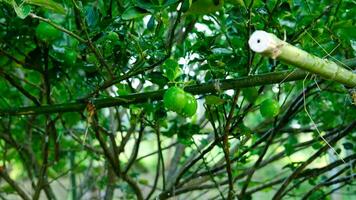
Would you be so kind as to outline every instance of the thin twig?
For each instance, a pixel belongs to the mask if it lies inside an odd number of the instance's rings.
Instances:
[[[31,199],[21,187],[12,179],[11,178],[5,171],[5,169],[0,169],[0,177],[2,177],[22,198],[22,199],[26,200],[30,200]]]
[[[82,38],[76,34],[71,31],[66,29],[61,26],[58,25],[49,19],[38,16],[36,14],[30,13],[29,16],[35,19],[39,19],[39,20],[47,23],[51,25],[55,28],[75,38],[79,41],[83,43],[88,43],[88,41]]]

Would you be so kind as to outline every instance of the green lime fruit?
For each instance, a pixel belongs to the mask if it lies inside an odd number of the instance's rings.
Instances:
[[[245,88],[242,90],[242,94],[248,101],[252,103],[253,102],[257,99],[258,95],[258,92],[256,88],[252,87],[250,88]]]
[[[36,36],[41,40],[45,42],[52,42],[57,39],[61,37],[61,32],[55,28],[53,26],[49,24],[44,22],[40,22],[40,23],[36,28]]]
[[[181,113],[182,109],[183,109],[187,102],[186,94],[183,89],[176,87],[170,87],[165,93],[163,98],[164,104],[165,107],[169,110],[174,111],[178,113]]]
[[[260,106],[260,112],[263,117],[268,118],[272,118],[278,115],[280,110],[280,108],[279,104],[276,100],[270,99],[266,99],[268,100],[263,101]]]
[[[197,101],[193,95],[189,93],[186,93],[186,97],[187,101],[181,113],[181,115],[185,116],[186,117],[190,117],[194,115],[196,113],[197,109],[198,106]]]

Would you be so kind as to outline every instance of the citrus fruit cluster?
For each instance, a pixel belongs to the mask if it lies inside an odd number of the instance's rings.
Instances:
[[[182,89],[174,86],[174,87],[169,88],[165,93],[163,98],[164,104],[164,105],[167,109],[175,112],[185,117],[190,117],[194,115],[196,113],[197,109],[197,101],[192,94],[186,92]]]

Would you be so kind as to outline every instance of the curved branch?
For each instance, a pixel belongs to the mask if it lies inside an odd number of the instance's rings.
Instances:
[[[188,86],[184,90],[193,94],[203,94],[225,90],[240,88],[251,87],[260,85],[271,84],[300,80],[305,79],[306,73],[302,71],[296,71],[291,73],[290,71],[284,71],[282,72],[276,72],[244,77],[236,79],[230,79],[194,85]],[[79,101],[77,102],[42,106],[34,107],[35,106],[28,107],[4,109],[0,109],[0,116],[11,115],[30,115],[43,114],[58,113],[83,111],[85,109],[87,102]],[[93,99],[91,103],[94,104],[97,109],[116,106],[133,104],[144,103],[150,101],[154,101],[161,100],[165,91],[163,90],[151,91],[153,92],[138,93],[117,97],[113,97],[97,99]],[[220,83],[218,88],[215,83]]]
[[[343,177],[335,180],[327,181],[321,183],[317,185],[310,190],[303,196],[302,200],[306,200],[312,193],[316,191],[320,188],[326,186],[328,186],[340,183],[345,183],[349,182],[355,179],[356,178],[356,174],[351,174],[353,175]]]
[[[5,171],[6,170],[0,170],[0,177],[2,177],[22,198],[22,199],[26,200],[30,200],[31,199],[17,184]]]
[[[78,35],[74,33],[69,30],[66,29],[61,26],[58,25],[49,19],[44,18],[36,15],[32,13],[31,13],[28,15],[32,18],[37,19],[41,21],[45,22],[49,24],[55,28],[73,37],[79,41],[83,43],[86,43],[89,42]]]
[[[18,90],[26,97],[30,100],[37,106],[41,105],[40,104],[39,100],[34,96],[30,94],[27,90],[22,87],[21,84],[16,81],[11,75],[6,73],[1,70],[0,71],[0,76],[4,76],[2,77],[6,80],[14,87]]]
[[[327,142],[329,142],[330,143],[325,145],[321,148],[304,162],[304,163],[294,170],[292,174],[287,178],[285,180],[279,188],[273,197],[273,200],[278,200],[282,198],[284,194],[285,190],[292,180],[298,176],[303,170],[304,169],[317,158],[330,148],[329,144],[330,145],[334,145],[341,139],[348,134],[350,130],[351,130],[355,127],[356,123],[356,122],[352,123],[352,124],[342,131],[336,136]]]

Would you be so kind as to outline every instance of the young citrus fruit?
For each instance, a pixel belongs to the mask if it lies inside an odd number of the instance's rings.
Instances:
[[[176,87],[170,87],[165,93],[163,98],[164,104],[165,107],[170,110],[179,113],[181,113],[182,109],[183,109],[187,102],[186,94],[183,89]]]
[[[186,117],[190,117],[194,115],[196,113],[197,109],[197,101],[193,95],[189,93],[186,93],[186,97],[187,101],[183,109],[181,114]]]
[[[36,28],[36,36],[41,40],[45,42],[52,42],[57,39],[60,38],[61,34],[61,32],[49,24],[44,22],[40,22],[38,26]]]
[[[268,100],[263,101],[260,106],[260,112],[263,117],[268,118],[272,118],[278,115],[280,108],[279,104],[276,100],[270,99],[266,99]]]

